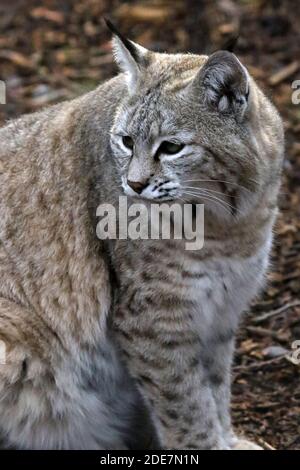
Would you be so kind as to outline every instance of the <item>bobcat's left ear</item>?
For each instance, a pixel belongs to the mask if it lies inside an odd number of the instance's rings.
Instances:
[[[249,75],[246,69],[232,52],[225,51],[218,51],[210,56],[205,64],[200,70],[197,79],[198,84],[200,83],[204,90],[206,101],[221,113],[226,114],[234,114],[238,121],[242,120],[247,109],[248,103],[250,84]]]
[[[145,68],[147,64],[147,60],[146,56],[149,51],[145,48],[124,37],[111,22],[107,19],[105,19],[106,25],[114,35],[113,40],[113,47],[114,57],[121,70],[127,73],[129,91],[133,91],[143,68]]]

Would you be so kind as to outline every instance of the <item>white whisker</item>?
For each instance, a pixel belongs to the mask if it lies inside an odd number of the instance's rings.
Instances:
[[[215,194],[219,194],[224,196],[228,196],[226,194],[221,191],[217,191],[206,188],[201,188],[193,186],[184,186],[181,188],[186,189],[190,189],[198,191],[207,191]]]
[[[185,191],[185,194],[192,196],[198,199],[206,200],[217,203],[218,204],[231,215],[232,215],[232,212],[225,206],[227,205],[230,207],[228,204],[216,197],[205,194],[196,194],[191,192]]]
[[[209,190],[202,190],[202,192],[197,192],[189,191],[195,196],[209,196],[209,197],[214,199],[224,206],[230,207],[233,211],[238,212],[241,214],[242,212],[236,208],[236,207],[229,203],[220,199],[216,196],[209,194]]]
[[[229,182],[225,180],[207,179],[192,179],[190,180],[183,180],[182,183],[195,182],[209,182],[216,183],[218,182],[227,184],[235,186],[245,190],[246,191],[250,193],[252,192],[247,188],[244,186],[237,183]]]

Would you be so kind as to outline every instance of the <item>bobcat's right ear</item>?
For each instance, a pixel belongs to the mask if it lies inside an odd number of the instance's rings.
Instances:
[[[143,68],[145,68],[147,64],[146,56],[149,51],[145,48],[124,37],[111,22],[111,21],[105,18],[106,25],[114,35],[113,40],[113,47],[114,57],[121,70],[125,72],[127,76],[128,80],[128,85],[129,91],[133,92],[135,88],[137,82]]]

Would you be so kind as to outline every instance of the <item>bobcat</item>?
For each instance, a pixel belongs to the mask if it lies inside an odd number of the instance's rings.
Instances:
[[[0,130],[0,339],[5,346],[6,356],[0,365],[0,431],[3,448],[32,449],[255,449],[259,447],[235,436],[230,421],[230,372],[236,331],[240,316],[263,284],[272,240],[272,229],[276,214],[283,150],[283,131],[280,117],[235,55],[224,50],[208,56],[154,53],[136,44],[114,30],[114,55],[121,68],[121,73],[86,95],[10,122]],[[96,235],[96,208],[102,202],[117,203],[118,196],[126,194],[130,203],[138,201],[144,204],[174,201],[205,204],[205,244],[200,251],[186,251],[182,240],[99,240]]]

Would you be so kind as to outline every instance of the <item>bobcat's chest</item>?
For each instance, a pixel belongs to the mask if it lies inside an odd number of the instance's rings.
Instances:
[[[197,262],[192,260],[186,263],[182,276],[186,278],[186,294],[195,302],[197,314],[201,319],[202,328],[207,327],[213,324],[222,326],[223,323],[227,323],[229,319],[233,323],[237,323],[240,313],[247,308],[250,302],[257,293],[264,280],[264,276],[268,262],[268,254],[264,247],[253,256],[248,258],[218,258],[207,261]]]

